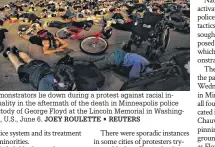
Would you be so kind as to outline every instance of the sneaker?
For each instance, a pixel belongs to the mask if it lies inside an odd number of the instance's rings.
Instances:
[[[15,47],[17,46],[13,46],[11,49],[12,52],[17,55],[19,54],[19,50]]]
[[[6,58],[8,58],[8,56],[7,52],[10,52],[11,50],[9,46],[3,53],[3,56]]]

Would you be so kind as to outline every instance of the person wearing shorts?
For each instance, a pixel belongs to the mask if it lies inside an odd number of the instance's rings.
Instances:
[[[11,47],[13,48],[8,48],[4,51],[3,55],[4,57],[9,59],[14,66],[18,74],[20,81],[24,83],[29,83],[35,88],[39,91],[63,91],[72,90],[74,83],[73,71],[65,66],[51,68],[47,63],[41,60],[35,60],[30,57],[25,53],[20,51],[15,47]]]

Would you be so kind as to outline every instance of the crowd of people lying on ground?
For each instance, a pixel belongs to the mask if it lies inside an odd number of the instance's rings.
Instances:
[[[97,61],[88,60],[87,62],[80,58],[76,59],[67,55],[58,62],[54,67],[50,67],[46,62],[39,60],[35,60],[15,47],[9,47],[4,50],[3,40],[5,37],[4,33],[8,31],[2,28],[0,31],[0,38],[2,39],[0,51],[4,51],[3,56],[11,61],[17,72],[20,80],[24,83],[31,83],[32,86],[38,90],[42,91],[81,90],[99,90],[104,85],[105,79],[100,71],[103,70],[110,69],[121,75],[125,76],[132,80],[141,78],[141,74],[149,73],[161,68],[161,64],[152,64],[147,58],[135,53],[128,53],[123,50],[123,45],[120,50],[115,51],[109,54]],[[26,31],[28,33],[18,32],[19,36],[33,44],[41,46],[44,54],[51,54],[61,52],[68,53],[72,50],[68,48],[68,43],[64,40],[58,37],[56,37],[45,28],[51,26],[50,23],[44,23],[42,19],[54,17],[62,17],[62,23],[65,23],[73,25],[74,20],[92,20],[94,21],[109,13],[113,14],[113,17],[118,24],[130,23],[128,17],[132,18],[134,15],[133,11],[142,12],[146,10],[138,4],[134,4],[130,2],[112,1],[99,2],[79,1],[58,0],[54,1],[49,1],[41,0],[43,1],[20,2],[10,3],[0,9],[1,17],[0,24],[1,26],[9,20],[12,22],[12,20],[19,21],[19,23],[29,23],[30,25]],[[159,4],[147,4],[147,11],[158,14],[170,12],[174,11],[174,15],[176,18],[181,17],[178,13],[182,13],[182,8],[185,10],[189,9],[189,4],[180,4],[181,9],[178,11],[178,7],[175,8],[171,3],[171,7]],[[42,10],[39,16],[34,13],[39,10],[38,9]],[[189,86],[189,80],[187,78],[184,85]],[[120,12],[127,10],[127,16]],[[116,17],[116,14],[120,14],[121,18]],[[57,21],[55,25],[59,26]]]

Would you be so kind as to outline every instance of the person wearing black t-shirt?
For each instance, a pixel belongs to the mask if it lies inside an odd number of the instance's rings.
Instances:
[[[30,43],[38,45],[42,47],[43,47],[43,53],[46,54],[46,55],[55,53],[60,52],[64,52],[67,47],[68,47],[68,43],[65,41],[57,37],[53,37],[53,38],[52,42],[54,39],[55,43],[55,47],[53,44],[51,41],[52,40],[49,40],[42,38],[36,34],[34,36],[24,35],[20,34],[20,38],[21,37],[24,39],[29,41]],[[67,49],[66,51],[68,51]]]

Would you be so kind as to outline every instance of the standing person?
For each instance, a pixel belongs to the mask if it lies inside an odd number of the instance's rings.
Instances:
[[[9,59],[14,66],[18,74],[20,81],[24,83],[29,83],[35,88],[39,91],[62,91],[73,90],[74,86],[75,86],[74,82],[73,69],[64,65],[57,66],[53,68],[52,68],[45,62],[41,60],[35,60],[30,57],[25,53],[24,52],[20,52],[16,47],[11,47],[13,48],[8,48],[4,51],[3,55],[4,57]],[[23,61],[22,63],[19,59],[20,57]]]

